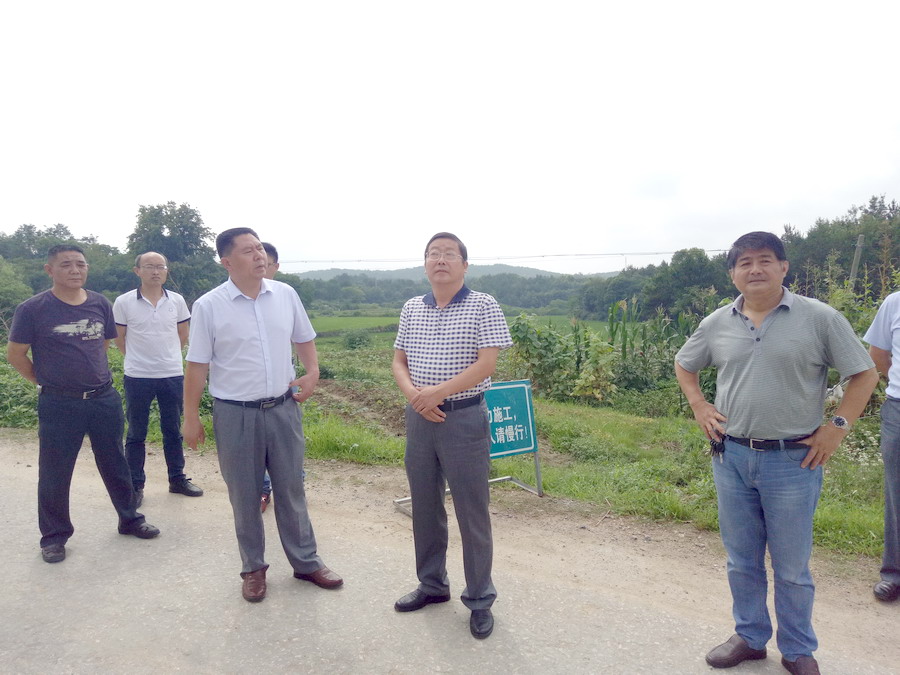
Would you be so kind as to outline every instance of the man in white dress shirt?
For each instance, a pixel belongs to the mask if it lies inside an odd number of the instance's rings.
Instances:
[[[307,508],[302,472],[305,449],[300,404],[311,396],[319,378],[315,334],[297,293],[287,284],[266,279],[267,256],[257,234],[250,228],[232,228],[217,236],[216,247],[222,264],[229,273],[229,279],[194,302],[184,390],[185,407],[183,433],[186,444],[195,449],[205,438],[199,415],[199,405],[208,374],[210,395],[214,398],[213,423],[221,472],[228,488],[242,562],[243,596],[249,602],[262,601],[266,594],[265,532],[258,501],[267,468],[279,498],[274,504],[275,518],[284,551],[293,568],[295,577],[328,589],[340,587],[344,580],[325,566],[319,556]],[[297,379],[291,359],[291,343],[307,373]]]

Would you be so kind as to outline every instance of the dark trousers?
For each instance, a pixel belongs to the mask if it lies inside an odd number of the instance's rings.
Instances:
[[[184,469],[185,462],[180,427],[183,408],[183,376],[163,378],[133,378],[125,375],[124,380],[128,427],[125,445],[125,451],[131,473],[131,479],[135,490],[143,489],[146,479],[144,469],[146,453],[145,444],[148,429],[150,409],[153,399],[157,398],[165,459],[167,464],[169,482],[177,482],[185,478]]]
[[[119,527],[125,527],[145,520],[134,508],[134,496],[128,466],[124,456],[122,441],[124,426],[121,398],[113,387],[94,399],[84,400],[43,393],[38,397],[39,436],[39,460],[38,505],[42,547],[52,544],[65,544],[75,530],[70,520],[69,497],[74,466],[85,435],[89,437],[97,467],[119,519]]]
[[[407,438],[405,463],[410,489],[417,574],[420,582],[419,589],[429,595],[449,594],[449,582],[446,567],[446,556],[448,544],[448,524],[445,506],[445,481],[449,486],[462,540],[464,570],[466,586],[461,595],[462,603],[470,609],[486,609],[492,605],[497,594],[491,578],[493,545],[489,506],[490,441],[487,409],[483,402],[476,406],[448,412],[445,422],[437,423],[427,421],[410,407],[406,407]]]

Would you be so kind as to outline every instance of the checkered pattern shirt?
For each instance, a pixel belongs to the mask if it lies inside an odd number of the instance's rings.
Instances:
[[[497,302],[491,295],[472,291],[464,285],[447,306],[438,309],[432,292],[406,301],[401,314],[398,332],[393,348],[405,352],[412,381],[416,387],[435,386],[456,376],[477,360],[477,350],[492,347],[506,348],[512,345],[512,339],[504,316]],[[448,397],[447,400],[460,400],[480,394],[490,387],[491,380],[489,376],[476,386]]]

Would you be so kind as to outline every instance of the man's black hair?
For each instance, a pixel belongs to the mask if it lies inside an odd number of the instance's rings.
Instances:
[[[278,260],[278,254],[277,250],[273,244],[266,242],[262,242],[263,247],[267,255],[273,259],[277,264]]]
[[[52,247],[48,250],[47,257],[48,263],[60,253],[71,251],[80,253],[84,256],[84,252],[82,248],[74,244],[59,244]]]
[[[757,250],[768,249],[772,251],[778,260],[783,261],[787,260],[783,243],[780,238],[771,233],[760,231],[754,231],[746,234],[737,239],[733,244],[727,255],[727,262],[729,271],[734,268],[739,258],[748,250]]]
[[[431,237],[426,246],[425,255],[427,257],[429,246],[430,248],[431,243],[437,239],[449,239],[457,243],[463,261],[467,261],[467,249],[464,243],[454,234],[447,232],[439,232]]]
[[[231,252],[234,246],[234,240],[238,237],[246,234],[250,234],[258,239],[258,235],[253,229],[246,227],[239,227],[226,230],[220,233],[216,239],[216,248],[219,258],[227,257]]]

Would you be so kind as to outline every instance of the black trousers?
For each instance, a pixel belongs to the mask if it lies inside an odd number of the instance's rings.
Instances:
[[[85,400],[44,393],[38,398],[39,447],[38,511],[42,547],[52,544],[65,544],[75,531],[70,519],[69,503],[70,487],[76,459],[86,434],[89,438],[97,467],[118,516],[120,528],[144,521],[144,517],[135,510],[131,478],[123,447],[124,418],[121,399],[117,391],[112,387],[96,398]]]

